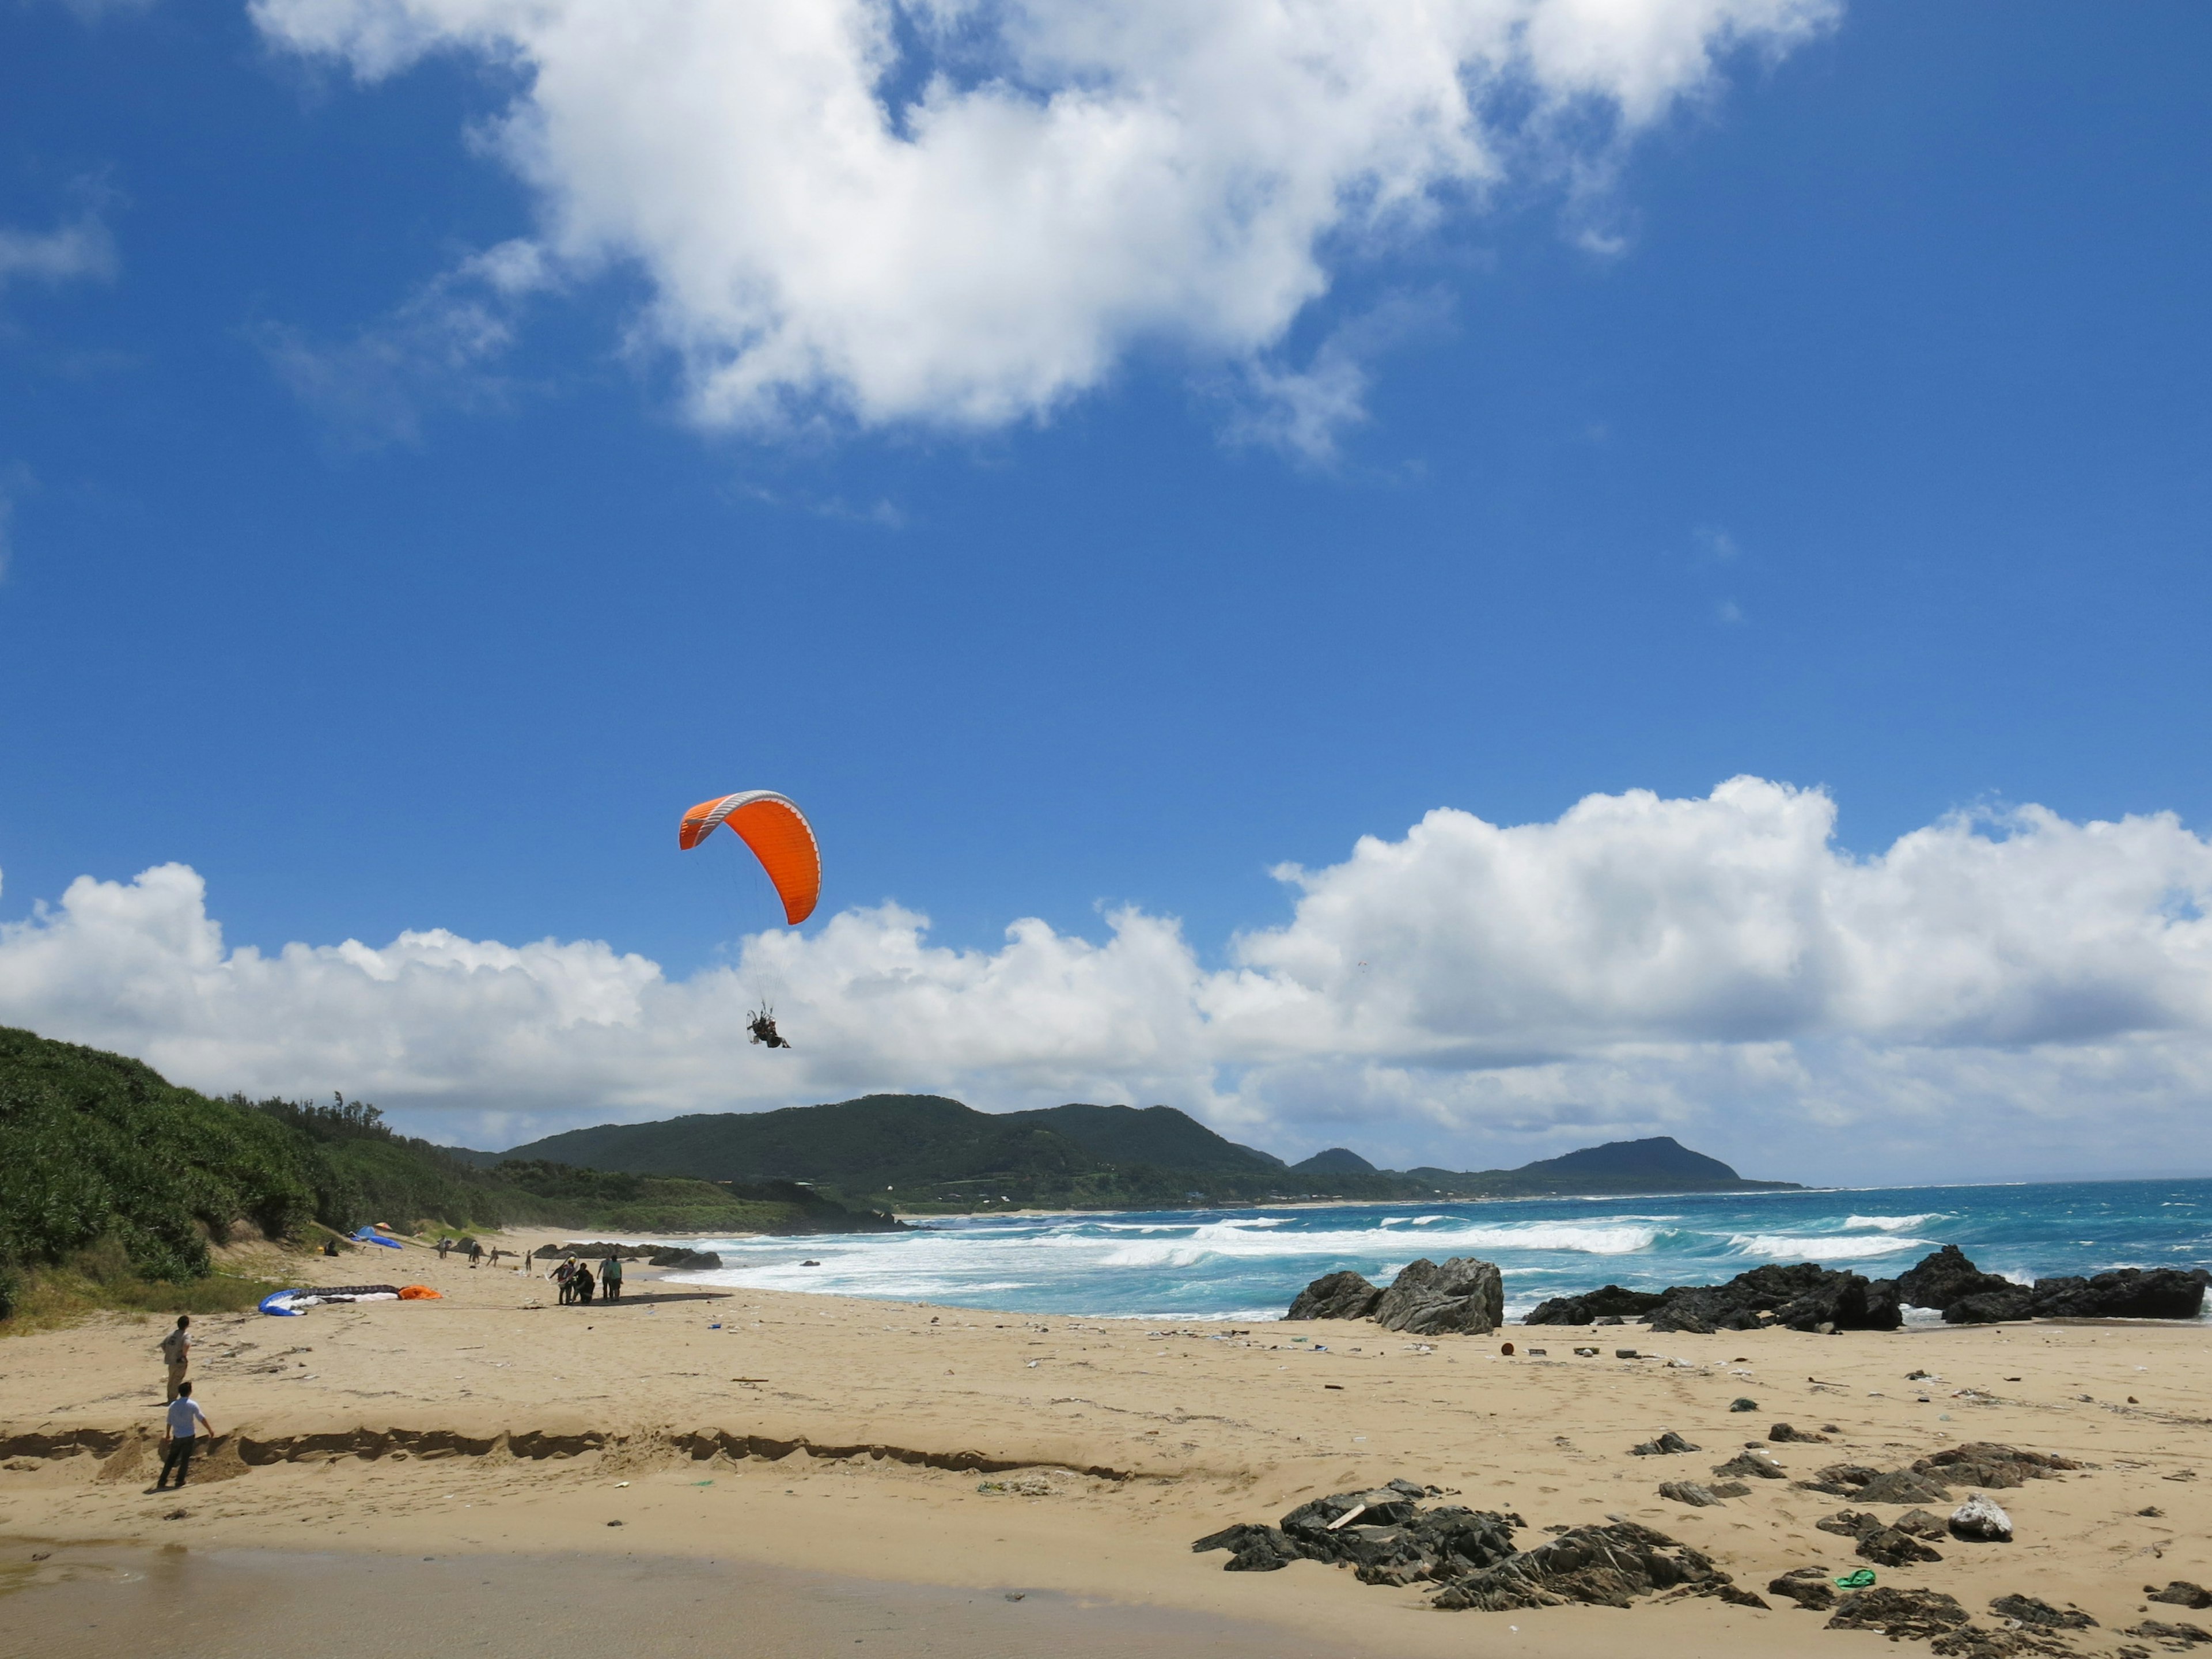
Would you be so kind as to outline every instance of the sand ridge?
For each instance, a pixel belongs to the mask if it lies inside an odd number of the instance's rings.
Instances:
[[[2098,1466],[1995,1494],[2020,1528],[2010,1547],[1942,1542],[1942,1563],[1881,1571],[1882,1583],[1948,1589],[1973,1611],[2014,1590],[2080,1604],[2101,1621],[2081,1650],[2113,1648],[2150,1583],[2212,1578],[2203,1326],[2035,1325],[1819,1337],[1781,1331],[1706,1337],[1513,1326],[1495,1337],[1410,1340],[1366,1324],[1161,1325],[708,1287],[635,1268],[623,1304],[564,1309],[544,1280],[413,1250],[295,1267],[314,1282],[426,1282],[446,1300],[326,1308],[296,1321],[246,1316],[197,1320],[196,1389],[225,1441],[185,1499],[144,1495],[160,1410],[159,1322],[110,1321],[0,1342],[0,1540],[188,1539],[196,1547],[703,1554],[920,1583],[1036,1589],[1282,1622],[1357,1644],[1386,1631],[1394,1651],[1461,1650],[1477,1633],[1501,1651],[1584,1652],[1594,1630],[1667,1650],[1847,1651],[1879,1637],[1822,1631],[1817,1614],[1698,1603],[1506,1614],[1434,1613],[1417,1591],[1372,1588],[1313,1562],[1268,1574],[1228,1574],[1188,1542],[1232,1521],[1271,1521],[1305,1498],[1401,1477],[1450,1489],[1468,1506],[1520,1512],[1532,1529],[1623,1516],[1699,1547],[1752,1589],[1794,1566],[1857,1567],[1852,1541],[1813,1527],[1849,1501],[1771,1480],[1721,1507],[1695,1510],[1657,1497],[1661,1480],[1711,1480],[1711,1467],[1755,1442],[1798,1478],[1834,1462],[1897,1468],[1949,1443],[1994,1439]],[[1704,1449],[1696,1455],[1638,1457],[1627,1449],[1670,1428]],[[1832,1431],[1827,1445],[1768,1443],[1770,1425]]]

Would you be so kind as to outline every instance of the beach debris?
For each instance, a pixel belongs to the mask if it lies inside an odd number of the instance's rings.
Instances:
[[[1004,1594],[1003,1599],[1009,1602],[1018,1602],[1025,1599],[1025,1592],[1010,1591]]]
[[[2149,1505],[2135,1512],[2137,1516],[2149,1518],[2163,1518],[2166,1512],[2160,1508],[2155,1505]]]
[[[1775,1577],[1767,1586],[1768,1593],[1796,1602],[1804,1611],[1825,1611],[1833,1607],[1837,1596],[1827,1581],[1826,1570],[1818,1565],[1790,1570]]]
[[[979,1493],[988,1495],[1006,1495],[1035,1498],[1052,1496],[1055,1488],[1052,1481],[1042,1474],[1031,1474],[1001,1480],[986,1480],[979,1483],[976,1489]]]
[[[1502,1344],[1500,1347],[1500,1354],[1504,1357],[1513,1357],[1516,1352],[1516,1346],[1514,1343],[1508,1341]]]
[[[1644,1357],[1638,1350],[1632,1347],[1619,1348],[1614,1350],[1614,1356],[1617,1359],[1635,1360]]]
[[[1713,1596],[1733,1603],[1765,1607],[1765,1600],[1734,1584],[1733,1578],[1698,1550],[1632,1522],[1614,1522],[1605,1525],[1576,1527],[1530,1550],[1452,1581],[1431,1600],[1437,1608],[1503,1611],[1577,1603],[1627,1608],[1641,1595]]]
[[[1581,1346],[1574,1348],[1573,1352],[1578,1357],[1591,1358],[1597,1357],[1601,1350],[1595,1346]]]
[[[1725,1462],[1713,1467],[1712,1474],[1721,1476],[1749,1476],[1753,1478],[1776,1480],[1785,1478],[1786,1473],[1779,1463],[1769,1454],[1755,1449],[1747,1449]]]
[[[1876,1575],[1872,1569],[1860,1568],[1837,1577],[1832,1581],[1836,1587],[1849,1589],[1855,1589],[1873,1585],[1876,1581]]]
[[[2169,1651],[2185,1651],[2197,1644],[2212,1643],[2212,1633],[2192,1623],[2145,1620],[2133,1626],[2126,1627],[2121,1633],[2154,1640]]]
[[[1984,1494],[1975,1494],[1953,1512],[1948,1520],[1951,1535],[1966,1541],[2013,1542],[2013,1524],[2005,1511]]]
[[[2021,1624],[2051,1628],[2077,1629],[2097,1627],[2098,1621],[2089,1614],[2069,1605],[2067,1609],[2059,1609],[2039,1599],[2015,1593],[1994,1598],[1990,1604],[1990,1610],[1998,1615]]]
[[[1739,1397],[1731,1402],[1729,1408],[1731,1413],[1756,1413],[1759,1408],[1757,1402],[1747,1397]]]
[[[1855,1590],[1844,1596],[1826,1626],[1830,1629],[1864,1629],[1878,1631],[1894,1640],[1929,1640],[1968,1622],[1969,1615],[1955,1598],[1937,1590],[1871,1587]]]
[[[1942,1450],[1917,1461],[1912,1468],[1923,1473],[1940,1473],[1940,1478],[1964,1485],[1997,1489],[2022,1486],[2028,1479],[2055,1479],[2059,1471],[2079,1470],[2087,1466],[2063,1456],[2027,1451],[1996,1443],[1972,1442]]]
[[[1285,1316],[1287,1320],[1346,1319],[1353,1320],[1370,1317],[1384,1292],[1356,1272],[1341,1271],[1324,1275],[1308,1285],[1293,1301]]]
[[[1532,1346],[1527,1350],[1528,1356],[1531,1358],[1547,1358],[1548,1352],[1547,1349]],[[1431,1350],[1425,1348],[1421,1351],[1426,1352]]]
[[[2190,1581],[2174,1580],[2161,1589],[2147,1585],[2143,1593],[2147,1601],[2181,1606],[2193,1609],[2212,1608],[2212,1593]]]
[[[1653,1439],[1630,1448],[1631,1455],[1680,1455],[1698,1452],[1701,1448],[1689,1442],[1677,1432],[1670,1430],[1662,1432]]]
[[[1767,1437],[1770,1442],[1788,1443],[1825,1443],[1829,1437],[1823,1433],[1798,1431],[1788,1423],[1777,1423],[1770,1428]]]

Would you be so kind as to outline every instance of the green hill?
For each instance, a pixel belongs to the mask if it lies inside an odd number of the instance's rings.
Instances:
[[[873,1095],[847,1102],[750,1114],[702,1115],[571,1131],[512,1149],[507,1158],[545,1158],[642,1174],[685,1171],[722,1182],[797,1181],[854,1201],[916,1212],[989,1210],[1014,1205],[1077,1208],[1153,1208],[1325,1198],[1372,1200],[1766,1188],[1790,1184],[1743,1182],[1727,1166],[1663,1137],[1585,1150],[1508,1171],[1380,1170],[1346,1148],[1319,1154],[1296,1167],[1227,1139],[1175,1109],[1079,1104],[1001,1114],[986,1114],[941,1096]]]
[[[211,1273],[210,1245],[228,1243],[247,1224],[268,1239],[301,1241],[321,1227],[345,1233],[368,1221],[454,1228],[525,1223],[635,1232],[849,1231],[891,1225],[887,1218],[849,1212],[820,1195],[787,1188],[733,1188],[680,1176],[586,1170],[541,1161],[483,1169],[429,1143],[394,1133],[372,1105],[216,1099],[173,1085],[138,1060],[0,1026],[0,1320],[28,1277],[71,1268],[111,1302],[144,1306],[148,1286],[188,1286]]]

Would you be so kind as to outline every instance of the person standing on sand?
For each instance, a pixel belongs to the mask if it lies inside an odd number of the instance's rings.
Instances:
[[[163,1461],[154,1490],[162,1490],[173,1470],[175,1476],[174,1486],[179,1490],[185,1483],[191,1460],[201,1433],[212,1437],[213,1429],[197,1403],[191,1398],[191,1383],[183,1381],[167,1407],[163,1446]]]
[[[470,1267],[473,1270],[478,1267],[483,1254],[483,1249],[479,1240],[472,1237],[469,1240],[467,1249]]]
[[[446,1260],[452,1243],[450,1239],[441,1237],[436,1246],[436,1252],[441,1262]]]
[[[550,1276],[558,1287],[560,1302],[565,1305],[574,1301],[574,1279],[576,1264],[572,1257],[557,1267]]]
[[[600,1275],[601,1299],[605,1302],[612,1303],[619,1300],[623,1284],[623,1271],[621,1256],[611,1255],[603,1263]]]
[[[185,1382],[191,1344],[189,1316],[179,1315],[173,1330],[158,1345],[167,1366],[166,1401],[174,1401],[181,1391],[188,1391],[189,1386]]]

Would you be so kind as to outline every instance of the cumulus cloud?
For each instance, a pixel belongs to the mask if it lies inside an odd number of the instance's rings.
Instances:
[[[1342,412],[1357,384],[1336,361],[1304,369],[1276,361],[1292,324],[1358,256],[1406,243],[1516,177],[1575,181],[1604,175],[1623,144],[1685,100],[1707,95],[1731,52],[1783,53],[1831,22],[1839,0],[1235,0],[1199,7],[1167,0],[767,0],[718,6],[678,0],[252,0],[260,29],[282,48],[342,62],[373,82],[440,52],[471,55],[514,82],[513,100],[480,137],[537,192],[544,248],[571,267],[623,260],[643,270],[654,296],[640,336],[678,356],[702,422],[760,426],[830,411],[867,423],[909,421],[982,428],[1042,416],[1103,380],[1141,343],[1253,368],[1255,390],[1285,392],[1284,433],[1303,445],[1318,409]]]
[[[786,1104],[878,1090],[939,1090],[999,1109],[1073,1099],[1170,1103],[1290,1156],[1345,1140],[1387,1162],[1486,1165],[1624,1135],[1671,1133],[1767,1175],[1864,1181],[2158,1169],[2209,1160],[2201,1109],[2212,1079],[2212,845],[2166,814],[2075,824],[2038,807],[1945,818],[1863,860],[1838,849],[1827,794],[1741,777],[1700,799],[1592,795],[1553,822],[1504,827],[1441,809],[1395,840],[1364,838],[1340,864],[1277,872],[1297,896],[1290,921],[1236,937],[1224,965],[1207,966],[1172,920],[1123,908],[1094,942],[1024,920],[992,951],[933,945],[924,916],[894,906],[841,913],[817,931],[749,937],[734,963],[673,980],[648,960],[591,941],[509,945],[426,930],[386,944],[228,949],[194,872],[164,865],[125,883],[79,878],[55,906],[0,929],[0,1020],[131,1052],[198,1087],[368,1096],[452,1138],[502,1145],[572,1123]],[[800,1047],[774,1054],[746,1043],[744,1013],[765,994]]]

